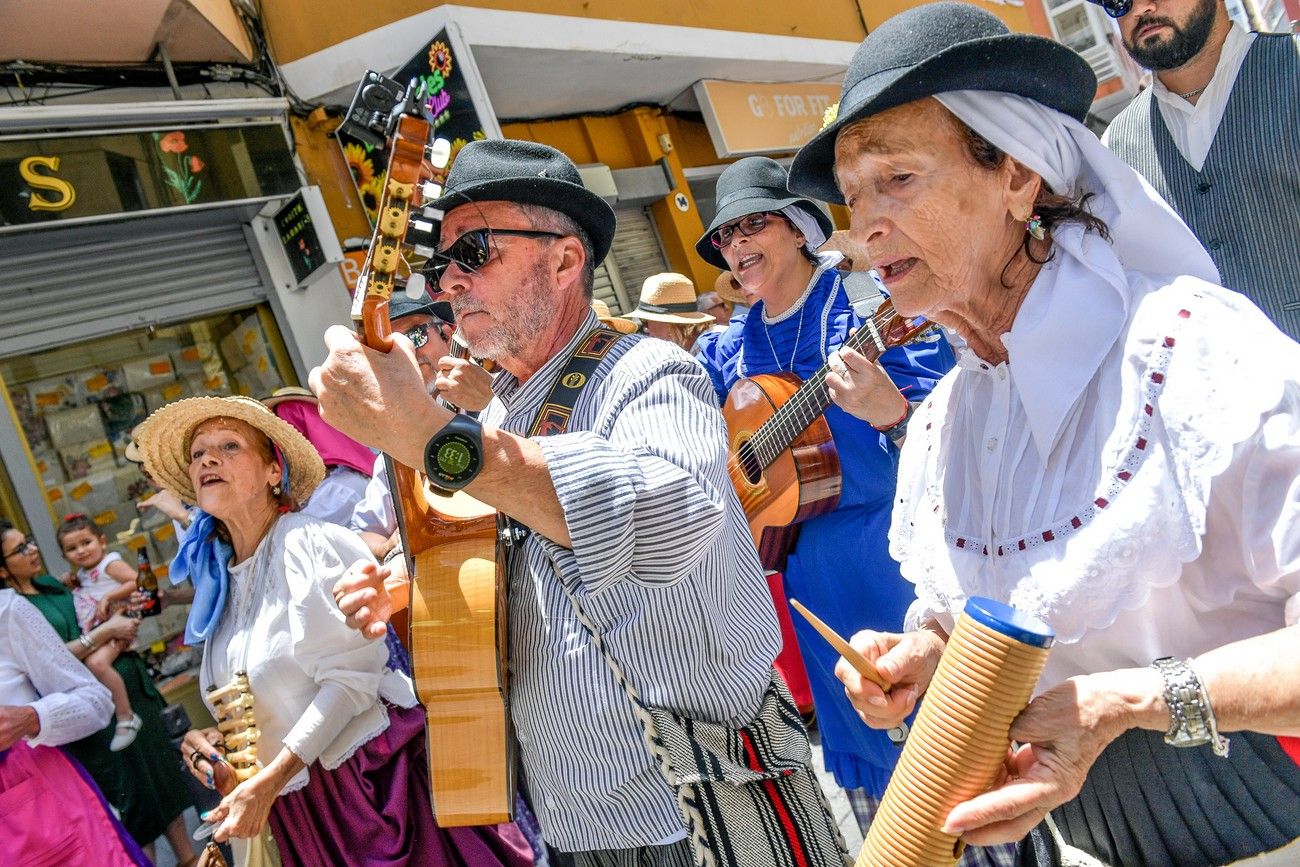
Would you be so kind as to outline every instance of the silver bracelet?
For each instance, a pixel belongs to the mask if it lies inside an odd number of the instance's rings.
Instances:
[[[1210,744],[1216,756],[1227,757],[1229,752],[1229,740],[1219,734],[1215,717],[1202,681],[1187,661],[1165,657],[1153,661],[1152,666],[1161,674],[1165,689],[1165,699],[1171,714],[1170,726],[1164,737],[1166,743],[1175,747],[1192,747]]]
[[[97,646],[87,633],[83,633],[77,637],[81,644],[89,651],[93,651]]]
[[[403,547],[398,546],[391,549],[384,556],[380,564],[386,564],[404,554]]]

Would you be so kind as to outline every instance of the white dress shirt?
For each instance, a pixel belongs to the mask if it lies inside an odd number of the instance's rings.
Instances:
[[[397,519],[384,462],[385,457],[382,453],[376,456],[371,478],[367,483],[363,497],[356,505],[348,525],[352,529],[358,532],[373,532],[387,537],[397,530]]]
[[[1157,76],[1153,76],[1152,93],[1167,128],[1180,154],[1197,172],[1202,169],[1223,116],[1241,66],[1257,34],[1245,30],[1235,22],[1231,26],[1222,48],[1216,69],[1209,83],[1193,103],[1168,89]],[[1108,132],[1103,137],[1103,144],[1108,142]]]
[[[359,502],[365,497],[370,478],[357,470],[340,464],[328,468],[325,477],[302,507],[302,512],[319,518],[325,522],[347,527]]]
[[[110,691],[97,681],[83,663],[75,658],[39,610],[13,590],[4,589],[0,591],[0,706],[32,706],[36,711],[40,725],[40,732],[27,740],[33,746],[58,746],[92,735],[105,727],[113,711]]]
[[[402,707],[414,707],[417,698],[407,677],[385,667],[388,655],[384,641],[367,639],[346,624],[331,595],[331,587],[348,566],[361,559],[374,559],[353,532],[299,512],[281,516],[251,557],[230,568],[230,590],[219,627],[205,648],[200,679],[205,696],[210,685],[225,686],[239,670],[248,671],[254,702],[254,717],[261,732],[257,756],[266,764],[286,746],[307,765],[319,760],[325,769],[336,769],[360,747],[387,729],[388,714],[380,699]],[[307,785],[307,771],[303,768],[282,791],[289,792]]]
[[[1044,619],[1058,634],[1039,691],[1079,674],[1145,665],[1162,656],[1185,657],[1300,622],[1300,346],[1283,335],[1245,297],[1190,277],[1168,280],[1130,271],[1127,303],[1109,303],[1117,296],[1073,258],[1045,265],[1004,340],[1011,361],[994,366],[963,350],[956,367],[916,412],[902,456],[890,548],[919,594],[907,623],[935,614],[949,629],[968,596],[991,596]]]

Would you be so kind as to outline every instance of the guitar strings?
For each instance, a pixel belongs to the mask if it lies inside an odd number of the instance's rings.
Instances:
[[[827,406],[830,400],[825,381],[830,366],[824,364],[802,384],[793,397],[778,409],[754,434],[747,443],[752,456],[761,466],[754,468],[751,461],[742,457],[748,471],[754,474],[770,465],[798,434],[804,430]],[[879,335],[883,343],[886,338],[884,327],[899,318],[891,304],[887,304],[874,313],[868,323],[863,323],[843,345],[856,350],[868,343],[873,335]]]

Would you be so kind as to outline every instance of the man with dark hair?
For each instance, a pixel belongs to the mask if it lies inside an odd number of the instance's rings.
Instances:
[[[727,473],[727,434],[706,372],[696,361],[665,343],[630,334],[610,341],[590,307],[592,270],[611,247],[615,218],[609,206],[583,186],[573,163],[553,148],[525,142],[492,140],[471,143],[460,153],[436,208],[445,211],[435,263],[440,287],[454,309],[459,333],[476,356],[491,358],[502,368],[481,423],[456,417],[428,398],[405,339],[387,356],[367,350],[346,328],[327,331],[330,358],[310,376],[327,421],[412,467],[424,466],[439,486],[464,490],[510,517],[524,533],[508,554],[511,711],[529,795],[546,839],[566,864],[689,867],[693,857],[677,804],[648,750],[628,693],[613,674],[593,635],[623,667],[629,685],[644,702],[699,719],[736,724],[752,719],[768,686],[780,635],[749,531]],[[361,579],[337,590],[342,611],[355,616],[362,600],[386,593],[381,582]],[[560,382],[577,391],[564,421],[556,421],[554,388]],[[452,436],[463,453],[455,470],[436,463],[442,441]],[[597,359],[585,374],[563,373],[578,356]],[[543,421],[564,431],[542,437]],[[367,610],[386,610],[383,598]]]
[[[1102,139],[1108,146],[1143,175],[1176,210],[1210,252],[1225,286],[1246,294],[1290,337],[1300,339],[1300,285],[1294,274],[1300,258],[1300,68],[1300,37],[1288,34],[1260,34],[1247,32],[1229,19],[1223,0],[1120,0],[1105,0],[1106,11],[1116,14],[1125,47],[1138,63],[1154,72],[1153,85],[1119,114]]]

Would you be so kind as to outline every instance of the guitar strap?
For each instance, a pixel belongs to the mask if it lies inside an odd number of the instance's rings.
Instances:
[[[528,435],[532,437],[563,434],[568,428],[576,402],[583,388],[589,383],[597,368],[623,335],[611,329],[601,327],[593,330],[578,343],[535,418]],[[498,545],[513,546],[523,541],[529,531],[525,526],[498,512]],[[505,563],[504,552],[498,550],[498,563]]]
[[[567,428],[580,392],[589,381],[600,363],[612,349],[622,335],[612,329],[598,328],[589,333],[577,346],[570,357],[567,364],[538,413],[530,430],[529,437],[563,434]]]

